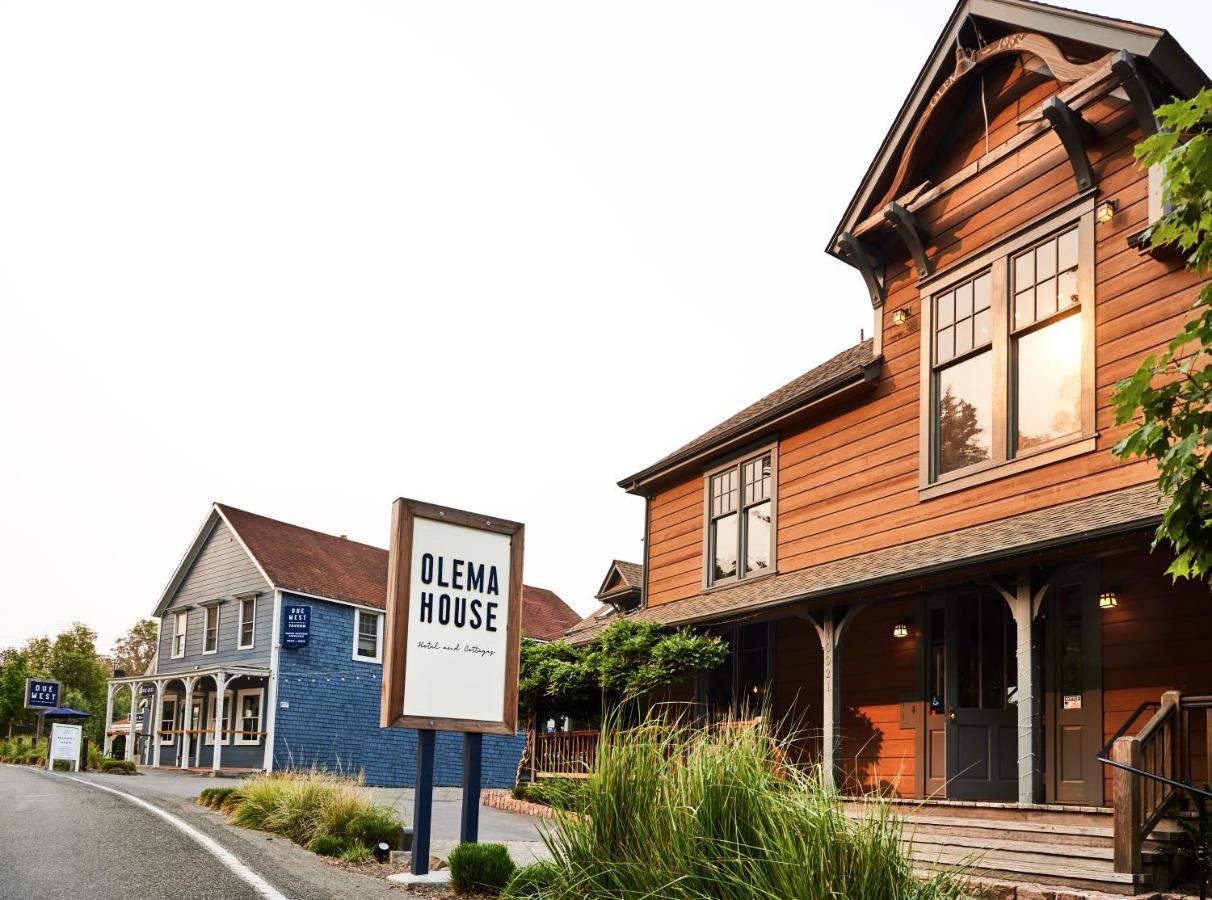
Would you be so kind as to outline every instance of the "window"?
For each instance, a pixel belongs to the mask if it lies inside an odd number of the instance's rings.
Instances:
[[[211,654],[217,652],[219,619],[219,605],[209,605],[204,608],[204,639],[203,654]]]
[[[1094,449],[1093,342],[1094,327],[1093,278],[1094,221],[1093,200],[1088,198],[1076,206],[1045,219],[995,251],[980,256],[934,278],[923,287],[923,367],[923,432],[930,448],[922,453],[921,486],[924,498]]]
[[[236,713],[236,707],[232,690],[224,692],[224,704],[223,745],[231,744],[231,733],[235,731]],[[198,726],[206,729],[205,740],[206,745],[214,745],[214,726],[216,715],[217,693],[213,692],[209,696],[209,704],[205,726]]]
[[[188,613],[187,609],[174,613],[174,625],[172,650],[171,654],[172,658],[179,658],[185,656]]]
[[[162,704],[160,725],[161,735],[161,745],[172,745],[175,741],[175,734],[171,732],[175,730],[176,711],[177,703],[175,699],[164,699]]]
[[[256,607],[256,595],[239,598],[239,616],[238,649],[250,649],[254,647]]]
[[[381,662],[381,639],[380,614],[355,608],[354,627],[354,646],[353,659],[368,662]]]
[[[774,454],[772,449],[733,463],[708,475],[706,488],[707,496],[706,572],[705,581],[708,587],[774,571]]]
[[[263,688],[241,690],[236,694],[237,727],[234,744],[259,744],[261,727]]]
[[[769,624],[757,623],[732,629],[720,635],[729,651],[721,665],[707,672],[705,679],[706,701],[709,712],[714,717],[750,718],[762,712],[769,684]]]

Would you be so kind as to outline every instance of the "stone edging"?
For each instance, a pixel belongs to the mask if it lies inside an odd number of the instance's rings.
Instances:
[[[514,798],[509,790],[499,789],[482,790],[481,797],[482,805],[506,811],[534,816],[549,819],[555,818],[561,811],[548,806]]]

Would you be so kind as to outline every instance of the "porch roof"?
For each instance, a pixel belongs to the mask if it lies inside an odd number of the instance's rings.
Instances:
[[[174,680],[185,680],[190,678],[213,677],[221,672],[230,677],[246,676],[251,677],[268,677],[271,673],[270,668],[235,664],[229,665],[221,665],[217,664],[180,672],[127,676],[107,679],[107,685],[139,685],[145,683],[164,683]]]
[[[990,562],[1088,540],[1122,534],[1158,523],[1164,509],[1154,483],[1126,488],[902,544],[698,594],[691,597],[641,609],[628,615],[638,620],[678,625],[716,621],[796,602],[875,587],[911,577],[921,577],[963,565]],[[574,644],[586,643],[615,619],[600,621],[591,616],[569,630],[565,639]]]

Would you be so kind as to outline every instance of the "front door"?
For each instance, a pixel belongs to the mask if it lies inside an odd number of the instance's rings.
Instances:
[[[987,588],[949,590],[945,605],[946,693],[945,706],[947,798],[951,799],[985,801],[1014,801],[1017,796],[1016,710],[1014,703],[1017,678],[1014,623],[1008,604],[1001,595]]]

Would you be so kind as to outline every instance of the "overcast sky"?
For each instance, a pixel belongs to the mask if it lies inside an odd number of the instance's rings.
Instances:
[[[386,547],[391,500],[399,494],[526,522],[525,577],[587,612],[611,558],[641,559],[642,503],[614,483],[856,340],[872,318],[860,276],[821,251],[952,7],[951,2],[550,2],[112,3],[91,1],[0,5],[0,426],[0,648],[81,620],[100,632],[102,649],[151,608],[214,500]],[[1169,1],[1147,7],[1206,68],[1212,66],[1212,14],[1205,3]],[[1138,2],[1103,0],[1068,4],[1129,18],[1145,14]]]

